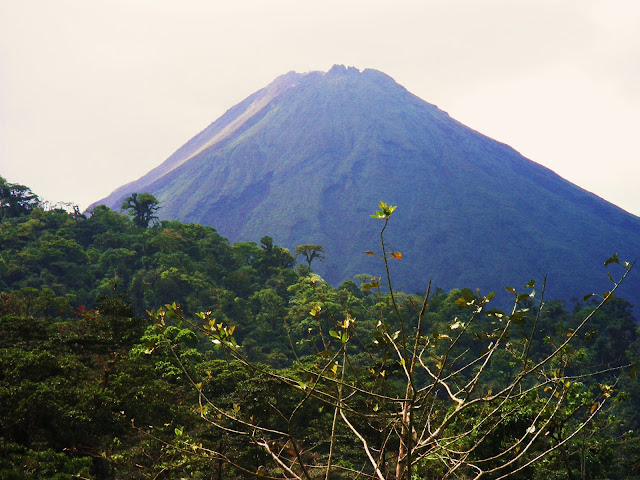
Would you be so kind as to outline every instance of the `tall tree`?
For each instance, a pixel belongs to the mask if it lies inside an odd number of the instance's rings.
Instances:
[[[154,214],[160,207],[158,206],[159,202],[151,193],[132,193],[131,195],[125,198],[120,208],[131,216],[135,225],[143,228],[147,228],[150,222],[159,218]]]
[[[310,267],[313,260],[317,258],[321,261],[325,259],[325,250],[323,246],[316,244],[305,244],[301,245],[298,245],[295,249],[296,258],[302,254]]]

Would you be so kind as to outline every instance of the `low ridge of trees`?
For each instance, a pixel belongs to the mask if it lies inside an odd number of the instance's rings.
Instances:
[[[332,478],[422,479],[443,478],[630,478],[640,476],[640,381],[634,374],[640,343],[631,305],[612,294],[632,266],[613,255],[607,262],[614,282],[604,298],[590,297],[570,310],[562,302],[544,300],[544,282],[532,282],[513,293],[512,309],[491,308],[491,295],[463,288],[446,292],[433,287],[420,296],[396,292],[385,265],[406,259],[386,245],[383,235],[395,207],[383,204],[374,216],[384,223],[377,256],[381,257],[381,275],[331,286],[311,271],[312,258],[295,267],[295,255],[267,238],[232,245],[212,228],[150,218],[144,229],[135,219],[99,205],[86,216],[43,207],[30,200],[0,220],[0,478],[82,478],[95,480],[173,478]],[[10,194],[25,199],[33,195],[25,186]]]

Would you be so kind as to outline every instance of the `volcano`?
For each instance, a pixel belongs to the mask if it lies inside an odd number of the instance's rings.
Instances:
[[[98,203],[117,209],[131,192],[151,192],[160,202],[159,217],[213,226],[231,241],[255,241],[270,235],[276,243],[289,248],[308,243],[321,244],[326,250],[326,261],[312,264],[313,269],[333,285],[359,274],[383,276],[382,261],[363,252],[378,251],[381,221],[369,218],[381,201],[398,206],[384,235],[391,249],[403,253],[402,260],[392,260],[392,272],[396,287],[408,292],[423,291],[429,280],[446,290],[465,287],[503,293],[506,285],[519,289],[532,278],[547,278],[547,295],[568,300],[612,287],[602,263],[614,253],[631,262],[640,251],[640,219],[564,179],[509,147],[454,120],[445,112],[414,95],[381,71],[334,66],[329,72],[287,73],[235,106],[177,150],[173,155],[141,178],[123,186]],[[640,301],[639,273],[633,271],[620,294],[633,303]]]

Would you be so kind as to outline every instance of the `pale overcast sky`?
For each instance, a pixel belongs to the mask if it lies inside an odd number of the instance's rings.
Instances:
[[[640,0],[323,0],[0,0],[0,174],[11,182],[25,184],[46,200],[74,202],[83,207],[147,172],[235,104],[287,71],[327,70],[334,64],[381,70],[421,98],[440,107],[462,123],[504,143],[569,180],[635,214],[640,212]]]

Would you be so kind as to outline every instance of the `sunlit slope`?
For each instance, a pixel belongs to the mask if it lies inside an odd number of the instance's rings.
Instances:
[[[411,291],[423,289],[430,278],[442,288],[467,287],[502,291],[505,284],[518,288],[533,277],[548,276],[549,295],[568,299],[608,288],[609,283],[601,263],[614,252],[631,261],[640,251],[640,219],[574,185],[549,170],[521,156],[518,152],[457,122],[436,107],[416,97],[385,74],[374,70],[360,71],[337,66],[326,73],[288,74],[228,111],[211,134],[197,136],[185,145],[181,161],[166,162],[142,179],[119,189],[103,202],[116,209],[124,196],[134,191],[149,191],[161,201],[161,217],[211,225],[232,241],[258,240],[266,234],[290,249],[301,243],[320,243],[327,249],[327,261],[312,265],[327,281],[338,282],[359,273],[382,274],[380,263],[362,252],[377,249],[379,222],[369,217],[381,199],[398,207],[388,231],[389,244],[404,255],[393,265],[399,287]],[[628,281],[624,293],[629,300],[640,301],[639,273]]]

